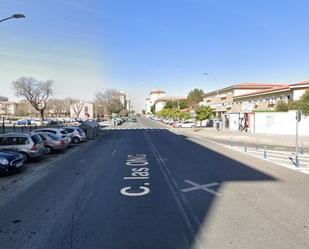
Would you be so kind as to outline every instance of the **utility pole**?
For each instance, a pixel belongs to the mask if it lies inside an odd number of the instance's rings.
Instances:
[[[296,132],[295,147],[295,163],[296,167],[299,167],[298,149],[298,124],[301,120],[301,111],[299,110],[297,110],[296,115]]]

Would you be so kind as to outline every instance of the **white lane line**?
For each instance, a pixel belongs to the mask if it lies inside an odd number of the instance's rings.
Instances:
[[[112,153],[112,157],[114,157],[114,156],[117,151],[115,148]]]

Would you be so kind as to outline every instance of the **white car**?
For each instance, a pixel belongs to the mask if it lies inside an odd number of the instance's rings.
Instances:
[[[40,128],[42,129],[38,129],[34,131],[35,133],[40,132],[45,132],[52,133],[61,137],[62,138],[67,138],[69,144],[70,142],[71,144],[72,139],[72,135],[68,133],[69,132],[65,129],[61,128]]]
[[[195,125],[195,123],[191,121],[186,121],[179,123],[175,126],[178,128],[193,128]]]
[[[72,138],[72,142],[75,144],[77,144],[83,141],[86,141],[87,139],[85,132],[81,128],[72,126],[68,127],[70,126],[66,127],[61,127],[64,129],[65,129]]]

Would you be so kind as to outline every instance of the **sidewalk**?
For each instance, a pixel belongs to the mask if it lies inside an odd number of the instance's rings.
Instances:
[[[218,131],[214,128],[197,128],[196,132],[192,129],[179,129],[179,130],[188,132],[193,133],[196,135],[201,136],[220,142],[227,144],[234,143],[241,145],[247,143],[248,146],[255,147],[257,143],[258,147],[267,146],[276,149],[280,149],[280,147],[287,150],[291,151],[295,150],[295,136],[291,135],[264,134],[253,133],[236,131],[231,131],[227,129]],[[309,152],[309,136],[299,136],[298,141],[299,147],[303,147],[305,151]]]
[[[295,160],[295,137],[293,136],[280,135],[260,134],[237,132],[227,130],[221,131],[211,128],[203,128],[196,131],[192,129],[173,129],[175,132],[185,134],[197,138],[210,140],[230,149],[258,158],[271,162],[277,165],[285,167],[309,175],[309,136],[299,136],[299,144],[303,143],[304,147],[301,154],[298,155],[298,165]],[[264,146],[268,146],[265,154]]]

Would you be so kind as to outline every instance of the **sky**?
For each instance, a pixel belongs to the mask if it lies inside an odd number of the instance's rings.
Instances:
[[[0,23],[0,94],[8,97],[12,100],[17,100],[12,89],[12,82],[22,76],[31,76],[41,80],[50,79],[54,81],[54,98],[73,97],[92,101],[96,92],[111,88],[126,92],[136,110],[140,111],[145,105],[145,100],[151,89],[158,88],[165,90],[169,96],[186,96],[192,88],[201,88],[206,92],[234,84],[250,82],[277,83],[292,83],[308,80],[309,64],[309,1],[304,0],[135,0],[0,0],[0,19],[18,13],[26,14],[26,19],[14,19]],[[211,76],[202,74],[208,72]]]

